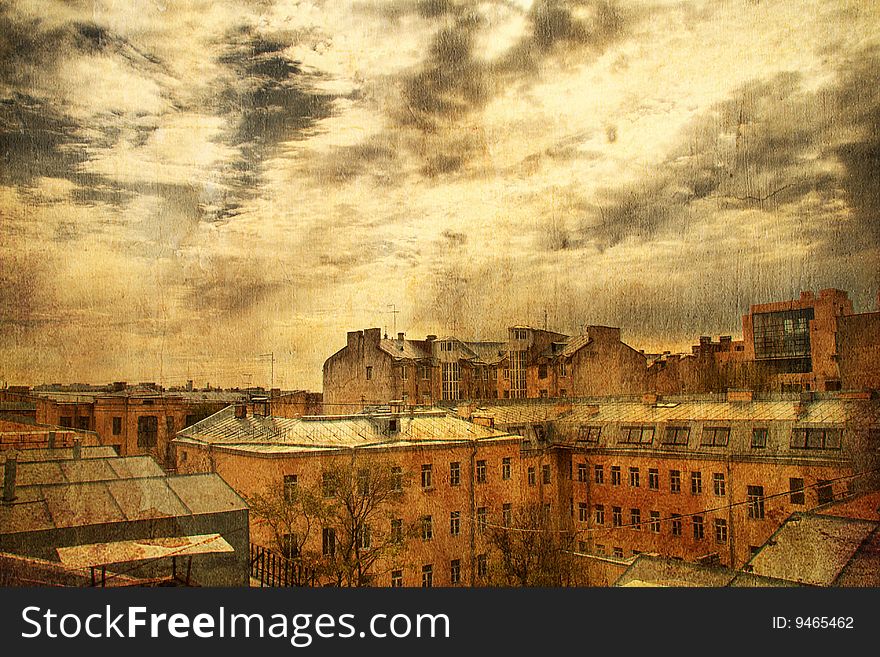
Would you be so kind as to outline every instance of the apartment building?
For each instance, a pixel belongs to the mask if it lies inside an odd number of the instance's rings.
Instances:
[[[725,395],[628,398],[599,398],[562,403],[533,401],[462,407],[459,414],[513,433],[537,432],[559,451],[568,454],[567,471],[558,472],[561,496],[569,495],[568,511],[574,520],[579,552],[621,560],[646,552],[680,559],[740,567],[792,513],[811,509],[876,485],[877,449],[880,444],[880,401],[864,395],[769,395],[761,398],[742,391]]]
[[[36,391],[31,395],[36,408],[36,422],[94,432],[101,444],[114,447],[121,456],[149,454],[168,467],[173,467],[174,459],[170,449],[171,442],[179,430],[218,411],[233,402],[242,399],[243,395],[236,393],[194,391],[166,392],[150,387],[122,388],[115,392],[78,392]]]
[[[224,410],[180,432],[175,440],[178,473],[216,472],[244,497],[291,495],[298,489],[320,490],[331,501],[336,493],[326,476],[340,468],[386,467],[399,482],[384,512],[370,520],[362,548],[368,552],[395,536],[396,549],[384,551],[369,573],[371,584],[381,586],[440,586],[479,585],[486,583],[495,562],[488,536],[489,527],[511,523],[513,510],[525,504],[541,504],[551,514],[569,497],[561,494],[562,451],[543,449],[545,444],[454,417],[443,410],[402,410],[397,407],[370,408],[365,414],[288,418],[269,416],[268,407],[239,405]],[[310,552],[328,563],[337,557],[343,528],[327,520],[318,527],[297,525],[294,531],[303,542],[301,553]],[[281,550],[269,522],[252,511],[250,533],[253,544]]]
[[[636,394],[645,390],[647,377],[645,356],[622,342],[619,328],[588,326],[582,335],[568,336],[561,333],[525,326],[508,328],[507,339],[502,341],[464,341],[454,336],[438,337],[430,335],[423,340],[409,340],[400,332],[395,339],[383,338],[378,328],[349,332],[346,346],[326,360],[323,370],[324,403],[328,413],[358,412],[368,405],[400,400],[422,405],[443,404],[465,399],[507,399],[579,396],[601,394]]]

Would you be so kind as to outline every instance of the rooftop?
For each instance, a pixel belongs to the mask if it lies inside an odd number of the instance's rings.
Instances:
[[[474,424],[450,415],[444,410],[415,410],[402,413],[392,413],[388,411],[350,415],[289,418],[249,414],[242,418],[235,417],[235,407],[229,407],[178,433],[176,441],[182,443],[208,444],[252,452],[275,453],[396,445],[411,445],[505,438],[511,434]],[[392,421],[396,421],[397,427],[392,427]]]

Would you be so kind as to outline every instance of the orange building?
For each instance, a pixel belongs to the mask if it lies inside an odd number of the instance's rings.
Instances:
[[[491,525],[509,522],[512,511],[527,502],[540,503],[554,511],[568,498],[566,481],[558,474],[568,470],[559,453],[509,433],[465,421],[436,410],[393,411],[386,408],[355,415],[290,418],[270,417],[264,405],[231,407],[180,432],[175,442],[178,473],[216,472],[246,499],[255,495],[276,495],[287,486],[320,488],[327,472],[354,459],[399,469],[401,485],[389,517],[369,529],[373,544],[379,544],[397,528],[414,527],[415,534],[403,533],[401,549],[382,557],[373,572],[373,583],[382,586],[431,586],[476,585],[486,582],[495,563],[485,532]],[[331,559],[335,546],[336,526],[311,528],[307,541],[313,551]],[[251,514],[251,542],[271,548],[274,537],[265,520]]]
[[[579,552],[621,560],[646,551],[691,561],[713,562],[739,568],[792,512],[808,510],[876,484],[877,446],[880,442],[880,402],[875,399],[849,399],[831,395],[817,396],[779,395],[758,399],[748,392],[731,392],[728,396],[617,398],[575,400],[570,403],[536,402],[498,403],[463,409],[463,414],[512,432],[537,432],[570,457],[571,485],[570,507],[578,534]]]

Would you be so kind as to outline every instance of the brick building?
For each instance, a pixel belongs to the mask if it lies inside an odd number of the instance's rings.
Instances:
[[[876,461],[876,449],[880,442],[880,403],[877,399],[783,395],[759,399],[747,392],[726,395],[668,398],[646,395],[643,400],[606,398],[565,403],[536,401],[463,407],[461,414],[515,433],[537,432],[567,456],[568,473],[560,471],[561,495],[569,495],[568,511],[574,519],[580,552],[622,561],[645,551],[682,559],[740,567],[794,511],[805,511],[876,484]]]
[[[382,557],[372,574],[376,586],[422,586],[479,585],[486,582],[494,562],[485,531],[490,525],[508,522],[513,509],[529,501],[554,511],[568,498],[560,472],[567,472],[562,452],[545,449],[545,440],[532,440],[453,417],[441,410],[401,411],[378,408],[362,414],[295,418],[272,417],[259,405],[231,407],[179,433],[175,443],[179,472],[216,472],[246,499],[255,495],[276,495],[287,486],[316,488],[324,485],[324,476],[334,468],[350,463],[381,463],[381,467],[399,468],[400,486],[393,512],[400,515],[383,519],[369,528],[372,544],[377,545],[395,531],[401,531],[401,549]],[[312,551],[329,559],[334,556],[339,528],[332,525],[312,528],[306,538]],[[251,542],[271,548],[274,538],[265,520],[251,514]],[[415,534],[405,533],[404,527],[415,528]]]
[[[168,467],[173,467],[174,459],[169,450],[171,441],[179,430],[218,411],[233,402],[242,398],[242,394],[219,392],[166,392],[150,388],[135,388],[109,392],[67,392],[47,391],[35,392],[32,398],[36,406],[36,418],[38,422],[94,432],[102,445],[113,446],[121,456],[149,454]]]
[[[589,326],[583,335],[570,337],[560,333],[524,326],[510,327],[506,341],[464,341],[453,336],[438,338],[430,334],[425,340],[408,340],[402,332],[394,339],[382,338],[379,328],[348,332],[346,346],[328,359],[323,366],[324,403],[328,412],[357,412],[367,405],[399,400],[426,405],[468,399],[506,399],[640,393],[645,390],[647,376],[645,356],[622,342],[619,328]]]

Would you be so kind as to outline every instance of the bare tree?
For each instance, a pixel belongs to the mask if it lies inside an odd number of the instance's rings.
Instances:
[[[331,558],[325,560],[326,573],[338,586],[357,587],[369,586],[380,573],[378,567],[403,549],[404,541],[412,532],[411,528],[404,527],[401,520],[395,525],[399,515],[405,474],[376,456],[354,452],[349,462],[324,472],[324,481],[322,522],[324,527],[335,529],[335,544]]]
[[[498,566],[492,574],[490,581],[505,586],[538,587],[555,587],[573,585],[575,572],[573,556],[574,531],[559,524],[542,504],[528,504],[516,510],[512,515],[508,526],[493,526],[489,532],[489,542],[498,553]]]
[[[405,539],[412,534],[412,528],[404,526],[398,512],[406,477],[402,470],[371,454],[363,454],[356,450],[346,462],[337,464],[322,473],[322,480],[312,485],[280,486],[263,495],[255,495],[247,499],[253,515],[267,524],[273,535],[273,548],[297,565],[302,581],[294,581],[300,585],[308,585],[317,580],[345,587],[368,587],[379,573],[380,565],[403,549]]]

